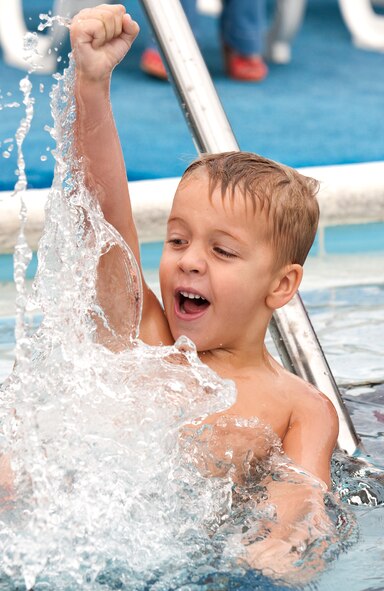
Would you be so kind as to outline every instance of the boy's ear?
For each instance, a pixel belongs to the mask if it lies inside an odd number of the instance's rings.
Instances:
[[[281,268],[271,283],[271,288],[266,298],[266,303],[269,308],[273,310],[280,308],[290,301],[297,291],[301,282],[303,274],[303,267],[298,264],[290,264]]]

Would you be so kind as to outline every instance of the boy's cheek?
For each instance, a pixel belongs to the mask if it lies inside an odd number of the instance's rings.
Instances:
[[[170,286],[170,279],[171,271],[168,264],[161,259],[159,269],[159,277],[160,289],[162,297],[163,303],[165,306],[167,298],[168,300],[172,294],[172,290]]]
[[[174,256],[173,257],[168,253],[163,253],[160,260],[159,269],[159,274],[160,284],[166,281],[170,276],[177,266],[177,262]]]

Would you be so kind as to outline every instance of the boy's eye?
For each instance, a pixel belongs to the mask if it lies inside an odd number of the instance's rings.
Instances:
[[[170,244],[174,246],[181,246],[186,244],[186,240],[179,238],[177,238],[167,239],[167,243]]]
[[[220,247],[216,247],[215,246],[214,251],[221,256],[228,258],[235,258],[236,256],[233,252],[226,250]]]

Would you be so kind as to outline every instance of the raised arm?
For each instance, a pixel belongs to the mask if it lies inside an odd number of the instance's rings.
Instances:
[[[75,82],[76,116],[75,133],[76,151],[80,161],[87,187],[100,203],[105,219],[118,231],[132,250],[141,269],[138,237],[134,222],[129,195],[125,165],[120,143],[113,116],[110,98],[110,80],[113,69],[126,55],[139,31],[138,25],[126,12],[124,6],[103,4],[97,7],[80,11],[73,19],[70,33],[75,62]],[[99,267],[98,291],[100,300],[109,317],[111,326],[118,331],[127,313],[127,304],[124,298],[124,275],[116,276],[115,269],[119,267],[119,253],[113,250],[102,257]],[[171,339],[167,323],[161,307],[156,297],[147,286],[142,275],[144,297],[142,321],[140,327],[140,337],[149,344],[170,343]]]
[[[117,229],[139,260],[138,239],[133,219],[129,196],[126,171],[121,147],[113,116],[110,98],[110,82],[112,70],[126,55],[139,31],[139,27],[126,12],[123,5],[101,5],[95,8],[82,10],[73,19],[70,32],[71,42],[76,64],[75,85],[76,107],[76,124],[75,133],[77,154],[81,160],[87,186],[98,199],[106,220]]]

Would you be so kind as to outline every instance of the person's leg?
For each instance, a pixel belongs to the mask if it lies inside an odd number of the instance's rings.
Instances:
[[[265,0],[224,0],[223,5],[223,9],[220,21],[223,40],[227,44],[241,55],[259,55],[263,54],[266,23],[266,7]]]
[[[198,39],[198,23],[199,21],[197,9],[197,0],[180,0],[183,8],[188,20],[192,30]]]
[[[146,48],[141,58],[141,69],[150,75],[162,79],[167,79],[167,73],[155,41],[150,33],[150,28],[148,24],[148,30],[145,31],[146,37]],[[181,4],[188,19],[190,25],[196,37],[197,36],[198,30],[198,17],[196,4],[196,0],[180,0]]]
[[[266,24],[266,7],[265,0],[224,0],[222,14],[220,20],[221,35],[224,46],[227,72],[231,77],[242,80],[260,81],[267,75],[267,68],[261,57],[264,51],[264,43]]]

